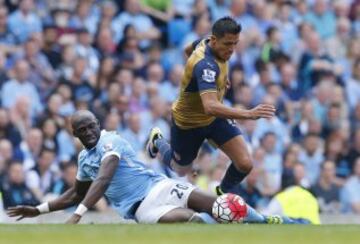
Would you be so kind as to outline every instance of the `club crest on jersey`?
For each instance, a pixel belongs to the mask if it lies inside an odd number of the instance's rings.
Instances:
[[[203,72],[202,79],[206,82],[211,83],[215,82],[216,74],[216,72],[212,70],[208,69],[204,69]]]
[[[112,143],[107,143],[109,144],[105,144],[103,147],[103,151],[104,153],[112,150],[113,148],[113,147]]]

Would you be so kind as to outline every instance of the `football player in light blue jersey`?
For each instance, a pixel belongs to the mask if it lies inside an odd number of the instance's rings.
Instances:
[[[7,214],[11,217],[19,216],[18,220],[27,217],[34,217],[40,214],[63,209],[78,204],[78,207],[67,223],[78,223],[85,212],[90,208],[104,195],[121,216],[128,219],[133,219],[140,223],[202,222],[211,223],[215,222],[212,216],[213,206],[218,197],[198,190],[191,184],[170,179],[148,168],[136,159],[135,153],[127,141],[123,139],[115,132],[100,131],[99,122],[91,112],[81,109],[72,116],[72,122],[73,134],[81,141],[85,148],[79,153],[78,162],[78,169],[75,186],[71,188],[53,201],[43,203],[35,207],[29,206],[18,206],[7,209]],[[244,203],[245,209],[243,218],[245,222],[256,223],[295,223],[290,219],[277,216],[267,217],[260,214]]]

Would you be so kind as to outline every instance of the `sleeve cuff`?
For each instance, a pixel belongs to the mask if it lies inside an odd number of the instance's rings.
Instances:
[[[107,157],[111,155],[117,156],[119,159],[121,158],[119,153],[115,151],[108,151],[110,152],[106,152],[101,159],[102,162],[106,157]]]

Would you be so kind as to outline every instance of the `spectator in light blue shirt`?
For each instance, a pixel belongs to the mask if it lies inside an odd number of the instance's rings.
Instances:
[[[194,30],[187,34],[184,38],[181,45],[183,49],[188,45],[191,43],[200,39],[206,38],[208,34],[209,34],[211,29],[211,25],[209,17],[207,14],[203,14],[199,16],[194,18],[193,24],[194,26]]]
[[[145,142],[147,138],[148,134],[141,128],[140,117],[138,113],[134,113],[130,114],[127,120],[127,127],[121,134],[121,136],[127,140],[131,145],[135,151],[136,153],[140,153],[144,148]]]
[[[354,62],[353,67],[353,71],[352,78],[348,80],[345,82],[347,99],[349,104],[351,110],[352,109],[353,110],[360,101],[360,58],[359,58]]]
[[[91,13],[91,6],[92,8],[90,1],[79,1],[76,10],[75,14],[72,16],[69,22],[70,27],[71,27],[75,29],[85,28],[94,36],[97,30],[97,28],[99,20],[99,16]]]
[[[208,4],[210,8],[211,14],[213,20],[216,20],[223,17],[228,16],[230,15],[229,6],[230,1],[228,0],[207,0],[207,4]]]
[[[19,9],[11,14],[8,20],[8,25],[11,32],[18,38],[20,42],[25,42],[31,33],[38,32],[42,32],[42,26],[40,18],[36,14],[32,12],[34,5],[33,0],[21,0],[19,4]]]
[[[28,81],[29,73],[29,63],[21,59],[16,62],[15,67],[15,79],[10,80],[6,82],[3,86],[1,93],[2,101],[2,107],[9,108],[13,107],[19,97],[27,97],[30,99],[31,109],[30,114],[33,119],[37,115],[43,110],[43,106],[40,101],[40,97],[38,92],[33,84]]]
[[[167,105],[163,99],[158,96],[154,95],[155,96],[150,99],[150,110],[147,110],[141,113],[140,112],[141,128],[145,134],[148,134],[151,128],[154,127],[159,127],[163,133],[164,138],[169,139],[170,139],[170,129],[169,125],[164,118],[166,114],[169,109]]]
[[[260,140],[266,133],[271,132],[275,134],[277,138],[276,142],[275,143],[275,148],[276,152],[282,153],[288,144],[290,140],[289,133],[287,126],[277,117],[274,117],[270,119],[260,119],[256,121],[256,128],[254,131],[254,136],[253,134],[255,144],[260,141]],[[263,98],[263,103],[272,104],[274,104],[274,100],[271,96],[267,95]]]
[[[326,39],[335,35],[336,29],[336,18],[333,12],[328,11],[328,7],[326,1],[324,0],[317,0],[314,4],[312,11],[305,15],[305,21],[309,22],[315,29],[319,34],[321,38],[322,39]]]
[[[341,193],[341,197],[343,205],[343,211],[347,212],[351,212],[355,213],[360,214],[360,158],[358,158],[354,166],[354,173],[345,184],[343,189]]]
[[[315,184],[320,175],[321,165],[323,163],[324,159],[323,151],[321,148],[320,140],[318,135],[314,134],[307,134],[304,140],[304,150],[299,153],[298,158],[299,162],[301,162],[305,167],[306,173],[306,177],[310,184]]]
[[[264,160],[264,173],[267,180],[267,187],[268,194],[274,194],[281,189],[281,178],[283,169],[282,162],[282,158],[280,153],[275,150],[276,141],[277,139],[275,134],[271,132],[267,132],[261,139],[261,144],[265,151]]]
[[[160,35],[160,31],[153,25],[153,23],[149,17],[140,12],[140,2],[136,0],[127,0],[125,3],[125,11],[119,14],[113,21],[112,25],[116,26],[117,33],[115,33],[116,41],[121,40],[124,27],[129,24],[134,26],[139,36],[140,42],[140,47],[145,48],[149,47],[151,40],[159,39]]]
[[[160,84],[159,94],[166,102],[171,103],[175,101],[177,99],[179,91],[179,86],[182,78],[184,66],[183,65],[177,64],[172,67],[172,68],[169,75],[169,80],[164,82]]]
[[[14,34],[9,30],[8,25],[8,11],[6,7],[7,6],[0,6],[0,45],[3,47],[7,47],[5,48],[9,51],[14,51],[15,46],[18,42],[18,41]]]

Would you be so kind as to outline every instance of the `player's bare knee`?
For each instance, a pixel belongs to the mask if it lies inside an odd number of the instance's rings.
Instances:
[[[237,161],[236,163],[235,161],[235,167],[240,171],[245,173],[249,173],[252,170],[253,166],[252,161],[250,157],[242,157],[242,159]]]

